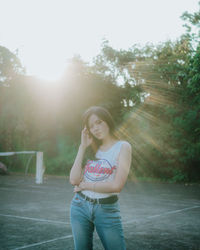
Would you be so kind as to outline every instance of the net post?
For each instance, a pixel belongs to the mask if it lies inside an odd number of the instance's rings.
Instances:
[[[42,184],[43,182],[44,167],[43,166],[43,152],[36,152],[36,184]]]

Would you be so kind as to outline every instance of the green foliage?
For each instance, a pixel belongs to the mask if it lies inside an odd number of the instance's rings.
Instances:
[[[173,176],[170,180],[171,183],[182,182],[188,181],[187,180],[187,175],[180,170],[178,169],[174,169],[173,172]]]
[[[200,42],[199,37],[200,39],[200,9],[199,7],[199,10],[197,12],[191,13],[187,12],[187,11],[183,13],[184,14],[180,17],[185,21],[184,27],[186,28],[186,32],[185,36],[187,36],[190,40],[192,45],[194,46]],[[200,2],[198,2],[199,6],[200,7],[200,3]]]
[[[15,54],[11,52],[6,48],[2,46],[0,46],[0,84],[9,84],[9,81],[16,77],[19,74],[23,74],[25,73],[25,69],[22,66],[16,54]]]
[[[72,166],[76,156],[78,148],[77,146],[69,136],[64,136],[57,138],[57,142],[55,146],[54,144],[55,150],[55,155],[53,156],[47,149],[51,147],[50,142],[45,143],[50,145],[43,145],[42,148],[40,144],[40,147],[44,153],[44,162],[46,169],[46,173],[53,174],[64,174],[69,175],[69,172]]]

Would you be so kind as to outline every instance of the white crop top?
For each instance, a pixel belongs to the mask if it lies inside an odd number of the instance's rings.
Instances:
[[[97,160],[88,160],[84,168],[84,181],[87,182],[106,182],[111,181],[114,179],[118,165],[118,158],[121,148],[122,144],[126,141],[117,141],[110,149],[104,152],[100,150],[97,151],[95,157],[96,155]],[[82,193],[91,198],[104,198],[119,193],[100,193],[87,190],[83,190]]]

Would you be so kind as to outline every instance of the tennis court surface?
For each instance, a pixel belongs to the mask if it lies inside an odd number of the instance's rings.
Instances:
[[[0,176],[0,249],[4,250],[9,249],[50,249],[69,250],[74,249],[73,241],[69,218],[69,214],[70,202],[73,196],[73,188],[66,177],[53,177],[45,176],[44,180],[44,184],[35,184],[35,180],[34,176],[25,176],[12,174],[8,176]],[[144,250],[148,249],[159,250],[167,249],[194,250],[200,250],[200,184],[189,185],[179,184],[164,184],[156,183],[128,182],[119,196],[120,200],[121,214],[122,218],[127,250]],[[102,250],[103,248],[96,232],[94,234],[94,250]]]

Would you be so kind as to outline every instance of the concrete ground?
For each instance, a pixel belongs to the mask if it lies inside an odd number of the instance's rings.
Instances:
[[[0,176],[0,249],[4,250],[9,249],[32,249],[69,250],[74,249],[73,241],[69,218],[69,214],[70,202],[73,196],[73,188],[65,177],[52,177],[46,176],[44,179],[44,184],[35,184],[35,180],[33,176],[22,176],[12,174],[8,176]],[[127,250],[145,250],[149,249],[158,250],[168,249],[189,250],[200,250],[200,185],[168,184],[134,182],[128,182],[119,196],[121,212],[126,243]],[[94,250],[102,250],[103,248],[96,232],[94,233]]]

